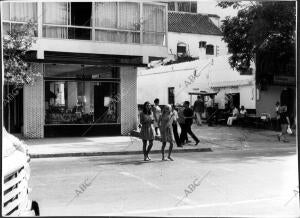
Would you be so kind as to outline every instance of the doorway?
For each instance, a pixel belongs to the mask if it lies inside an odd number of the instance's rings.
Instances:
[[[227,99],[226,104],[227,104],[226,107],[233,108],[231,107],[236,106],[238,109],[240,106],[240,93],[228,93],[230,94],[226,94],[226,101]]]

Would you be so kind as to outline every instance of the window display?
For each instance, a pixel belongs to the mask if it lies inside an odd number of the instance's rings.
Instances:
[[[53,77],[47,81],[47,75],[53,75],[53,69],[57,68],[66,69],[65,65],[58,65],[50,66],[46,66],[46,70],[45,85],[45,124],[89,124],[93,123],[97,124],[110,123],[120,124],[120,102],[114,100],[116,96],[118,96],[120,92],[120,86],[118,81],[101,81],[101,79],[95,80],[83,80],[72,78],[65,79],[65,73],[58,74],[64,77],[64,79],[57,78],[55,81]],[[75,65],[70,66],[68,69],[76,69]],[[108,75],[108,73],[103,71],[100,75]],[[69,76],[73,74],[68,72]],[[87,69],[91,68],[90,65]],[[72,75],[76,76],[76,74]]]

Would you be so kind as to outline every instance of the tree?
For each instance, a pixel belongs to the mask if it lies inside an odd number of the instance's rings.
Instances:
[[[260,53],[270,54],[265,56],[265,59],[269,62],[268,66],[276,70],[282,70],[295,58],[295,35],[296,13],[295,2],[262,2],[248,2],[244,4],[237,2],[221,2],[217,5],[223,8],[230,7],[240,8],[237,16],[231,17],[226,17],[221,27],[223,34],[223,40],[228,44],[228,48],[231,55],[229,62],[232,67],[242,73],[248,70],[250,66],[250,62],[254,60],[255,54]]]
[[[27,52],[31,49],[32,45],[35,41],[34,35],[36,30],[35,24],[30,21],[26,24],[12,24],[12,29],[3,35],[3,52],[4,74],[4,84],[5,86],[3,99],[4,113],[4,122],[5,126],[10,133],[12,125],[11,121],[13,116],[12,110],[15,106],[15,104],[11,104],[17,99],[20,89],[26,84],[33,84],[36,78],[40,76],[40,72],[33,72],[30,67],[30,63],[26,62]]]
[[[20,25],[12,25],[12,29],[6,33],[8,34],[3,36],[3,41],[4,75],[5,84],[8,85],[21,86],[25,84],[33,83],[36,77],[41,75],[39,73],[35,73],[30,70],[30,64],[25,61],[26,53],[31,49],[32,45],[35,41],[34,37],[35,25],[31,21],[26,24]]]

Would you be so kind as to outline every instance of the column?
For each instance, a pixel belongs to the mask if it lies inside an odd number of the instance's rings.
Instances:
[[[121,83],[120,87],[121,89],[121,134],[123,135],[127,135],[131,131],[137,127],[137,116],[138,112],[137,101],[137,69],[133,67],[129,67],[125,66],[127,67],[120,67],[120,71]]]
[[[33,85],[28,85],[24,86],[23,104],[24,118],[24,137],[29,138],[44,138],[44,122],[45,118],[44,99],[44,85],[43,76],[37,79]],[[40,72],[43,75],[43,68],[43,64],[33,63],[31,69],[36,72]]]

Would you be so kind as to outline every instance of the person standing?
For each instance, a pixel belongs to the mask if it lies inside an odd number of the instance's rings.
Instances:
[[[178,113],[176,109],[174,103],[172,106],[172,111],[174,114],[174,120],[172,124],[173,132],[176,144],[177,144],[177,147],[182,147],[178,133],[178,124],[177,126],[178,120]]]
[[[154,119],[153,114],[151,110],[151,105],[148,101],[146,102],[145,102],[143,106],[143,110],[140,114],[140,122],[142,126],[141,125],[140,138],[142,139],[143,143],[143,147],[144,161],[148,161],[151,160],[149,156],[149,153],[153,145],[153,141],[155,137],[154,126],[153,127]],[[149,145],[147,149],[147,141],[149,141]]]
[[[198,126],[201,126],[202,125],[201,112],[202,114],[204,109],[204,105],[203,101],[202,101],[200,96],[197,96],[197,100],[195,101],[193,109],[194,109],[194,112],[196,116],[196,122]]]
[[[193,123],[194,114],[192,109],[189,106],[189,101],[185,101],[184,104],[184,108],[183,113],[185,121],[184,128],[185,133],[182,135],[187,135],[187,132],[195,141],[195,145],[196,145],[201,141],[195,136],[196,135],[192,132],[191,127]]]
[[[172,108],[171,105],[167,105],[163,108],[163,112],[161,117],[160,118],[159,123],[161,136],[162,144],[161,153],[162,151],[162,158],[163,162],[165,159],[166,161],[164,153],[165,151],[165,147],[168,141],[170,144],[169,148],[168,157],[167,158],[172,161],[171,154],[173,147],[173,142],[174,140],[173,135],[173,131],[172,124],[174,121],[174,115],[176,115],[172,112]]]
[[[280,120],[281,132],[277,137],[279,141],[288,142],[287,135],[286,137],[287,133],[287,130],[290,125],[290,122],[287,111],[287,106],[281,106],[279,111],[280,115]]]
[[[154,117],[154,122],[155,132],[157,136],[158,134],[158,128],[159,130],[158,122],[161,116],[161,108],[159,106],[159,100],[157,97],[154,101],[153,111]]]

